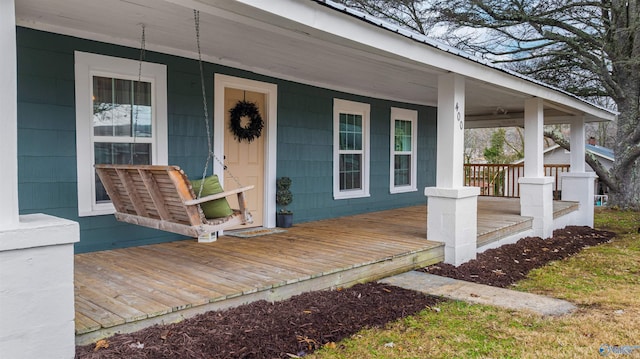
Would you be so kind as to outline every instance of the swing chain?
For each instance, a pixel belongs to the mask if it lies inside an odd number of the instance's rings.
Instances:
[[[206,97],[206,93],[204,75],[203,65],[201,52],[200,35],[200,14],[198,10],[194,10],[194,17],[196,36],[196,40],[198,56],[199,67],[200,73],[201,90],[203,103],[204,116],[206,127],[207,133],[208,149],[211,155],[212,151],[212,146],[210,132],[210,127],[208,119],[208,106]]]
[[[137,126],[139,107],[135,105],[136,96],[140,94],[142,70],[142,64],[145,59],[146,51],[146,43],[145,24],[143,23],[139,25],[141,25],[141,44],[139,57],[138,80],[135,87],[135,91],[133,92],[132,105],[135,108],[134,113],[132,124],[133,145],[130,151],[130,159],[129,164],[134,164],[134,154],[136,150]]]
[[[238,178],[231,173],[231,172],[225,164],[216,156],[214,155],[216,154],[211,153],[211,155],[222,167],[229,175],[235,182],[238,186],[239,188],[243,187]]]
[[[211,139],[212,137],[208,117],[208,107],[206,98],[206,94],[204,74],[200,40],[200,15],[199,11],[194,9],[194,19],[199,66],[200,74],[201,89],[203,100],[204,120],[206,127],[208,146],[208,153],[202,176],[203,183],[206,176],[209,163],[212,158],[222,166],[223,170],[227,172],[231,178],[235,181],[238,187],[242,187],[237,177],[235,176],[229,171],[227,166],[214,154]],[[198,197],[199,199],[201,197],[203,186],[200,186]]]
[[[202,61],[200,41],[200,15],[199,11],[194,9],[194,22],[196,35],[196,39],[198,58],[201,87],[204,116],[204,120],[206,128],[208,149],[208,152],[202,175],[202,180],[203,184],[207,173],[209,163],[213,154],[208,116],[208,107],[206,99],[206,95],[204,77],[204,73]],[[200,199],[204,185],[200,187],[197,197]]]

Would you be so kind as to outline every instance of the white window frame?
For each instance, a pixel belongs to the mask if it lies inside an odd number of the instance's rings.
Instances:
[[[334,125],[334,144],[333,148],[334,152],[333,168],[334,172],[333,179],[333,185],[334,189],[333,194],[335,200],[344,199],[370,197],[369,187],[370,159],[370,104],[338,99],[334,99],[333,109]],[[341,151],[339,142],[340,134],[340,115],[342,113],[358,115],[362,115],[362,150],[358,151],[362,156],[362,163],[361,161],[362,171],[361,175],[362,181],[362,185],[360,189],[354,190],[340,190],[340,154],[349,153],[355,153],[352,151]]]
[[[75,51],[75,90],[76,112],[76,138],[78,213],[79,217],[111,214],[115,212],[112,203],[96,203],[95,196],[94,143],[93,139],[92,114],[93,108],[92,103],[93,75],[133,80],[137,81],[139,77],[140,62],[138,61]],[[141,68],[141,81],[152,83],[152,140],[141,138],[136,138],[140,143],[152,143],[151,159],[153,164],[168,164],[167,99],[167,84],[166,65],[143,62]],[[112,142],[123,142],[120,138],[114,137]]]
[[[418,111],[393,107],[391,108],[390,127],[391,127],[390,136],[390,193],[394,194],[397,193],[413,192],[417,191],[417,135]],[[411,151],[395,151],[395,121],[397,120],[411,122]],[[411,155],[411,176],[409,185],[395,186],[395,155]]]

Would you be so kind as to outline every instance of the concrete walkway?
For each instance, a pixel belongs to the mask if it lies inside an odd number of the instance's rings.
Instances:
[[[524,310],[547,316],[556,316],[570,313],[576,309],[574,305],[566,301],[539,295],[479,284],[443,277],[416,271],[412,271],[380,280],[379,282],[417,291],[436,296],[479,304],[491,305],[514,310]]]

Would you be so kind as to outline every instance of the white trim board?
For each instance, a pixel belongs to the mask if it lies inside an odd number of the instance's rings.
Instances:
[[[265,137],[264,146],[265,159],[264,188],[264,194],[265,198],[263,211],[264,215],[263,222],[265,228],[275,228],[276,206],[275,199],[276,185],[277,143],[277,85],[275,84],[235,77],[216,73],[214,77],[214,121],[213,125],[214,133],[214,155],[219,158],[224,158],[224,117],[224,89],[228,87],[265,94],[267,120],[263,131]],[[214,173],[223,173],[224,169],[221,164],[216,161],[214,165]],[[224,176],[220,176],[222,186],[224,186]]]
[[[75,90],[77,177],[78,207],[78,216],[85,216],[114,214],[114,206],[110,203],[94,203],[95,190],[94,152],[92,139],[93,135],[91,122],[92,104],[91,94],[93,74],[108,74],[138,80],[140,68],[139,61],[83,52],[75,51]],[[152,92],[155,113],[153,117],[152,128],[154,141],[152,147],[152,164],[159,164],[166,165],[168,161],[168,141],[167,82],[166,65],[143,62],[141,69],[141,80],[152,82],[155,88]]]

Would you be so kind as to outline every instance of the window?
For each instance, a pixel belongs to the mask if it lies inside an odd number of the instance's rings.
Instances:
[[[396,193],[417,191],[417,161],[416,157],[417,147],[417,111],[397,108],[391,108],[391,122],[390,185],[390,193]]]
[[[93,167],[96,163],[119,164],[167,164],[167,121],[166,66],[158,64],[146,63],[141,64],[137,61],[86,53],[75,52],[76,128],[77,165],[78,185],[78,208],[80,216],[87,216],[113,213],[113,207]]]
[[[334,99],[334,198],[339,199],[365,197],[369,196],[369,122],[370,104]]]

